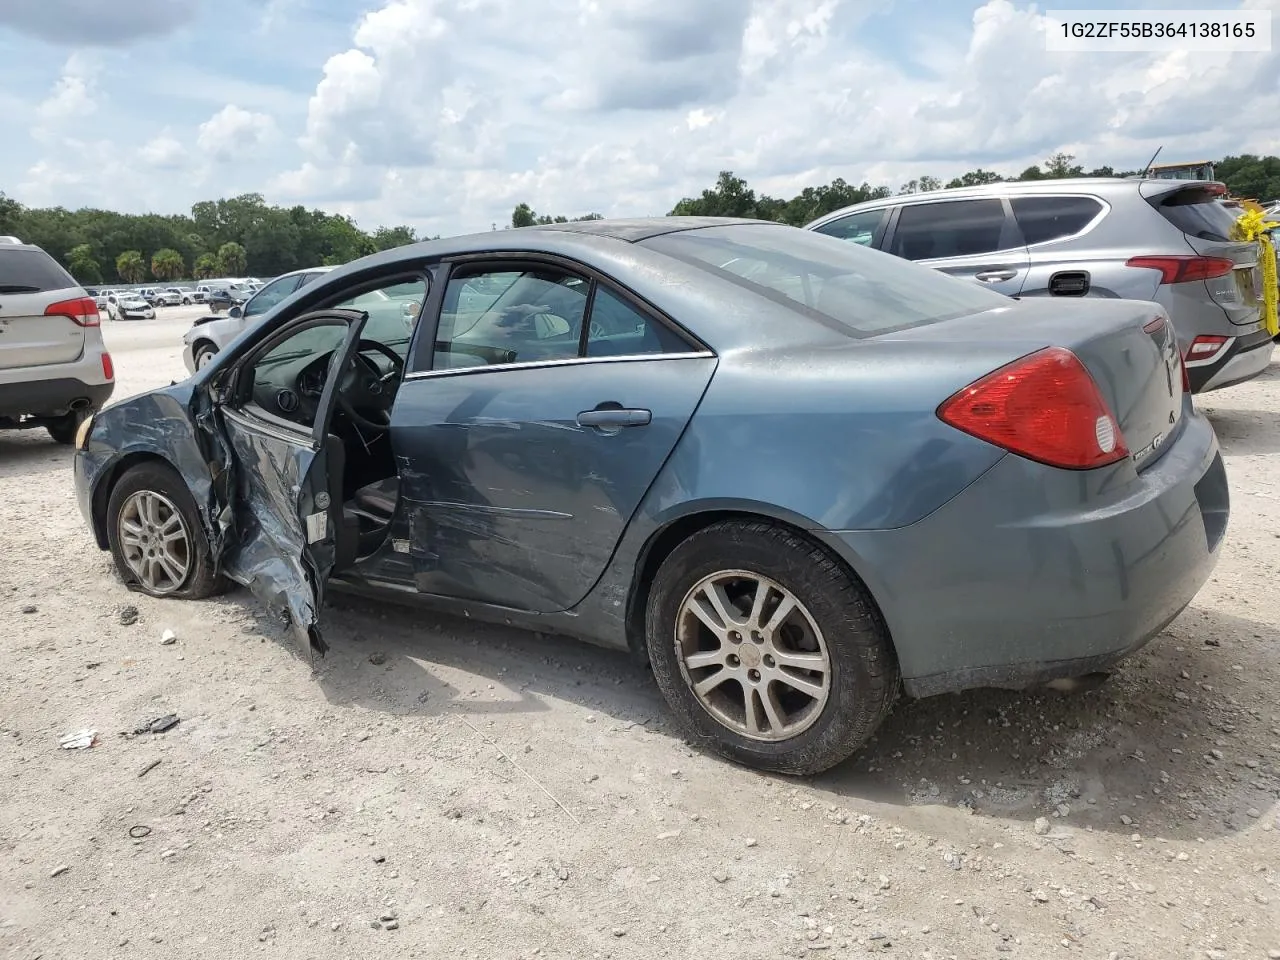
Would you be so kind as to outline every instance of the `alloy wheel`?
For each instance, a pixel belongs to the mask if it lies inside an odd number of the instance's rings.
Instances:
[[[738,569],[705,576],[688,592],[680,605],[675,627],[675,646],[683,678],[703,709],[724,726],[748,739],[777,742],[797,736],[817,721],[830,697],[832,665],[824,636],[807,609],[794,594],[770,578]]]
[[[192,556],[192,546],[189,532],[181,514],[171,500],[155,491],[141,490],[130,495],[121,506],[117,522],[117,531],[122,553],[129,568],[149,591],[158,595],[169,594],[181,589],[189,572]]]

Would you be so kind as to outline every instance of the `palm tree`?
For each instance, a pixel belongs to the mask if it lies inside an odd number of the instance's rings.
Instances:
[[[224,274],[231,276],[242,276],[247,268],[247,255],[244,247],[237,242],[227,242],[220,247],[217,256],[218,261]]]
[[[117,271],[122,280],[131,284],[136,284],[143,280],[147,272],[146,263],[141,253],[136,250],[130,250],[122,253],[117,257],[116,264]]]
[[[212,254],[208,253],[204,253],[197,258],[193,266],[193,274],[196,279],[206,280],[217,276],[219,269],[219,264],[217,258]]]
[[[171,281],[176,280],[184,276],[186,269],[184,260],[179,252],[170,248],[163,248],[155,253],[152,258],[151,269],[153,276],[159,281]]]

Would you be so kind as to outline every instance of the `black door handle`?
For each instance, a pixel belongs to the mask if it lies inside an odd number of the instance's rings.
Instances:
[[[653,417],[649,409],[632,409],[609,406],[602,406],[594,409],[580,412],[576,419],[579,426],[609,429],[649,425]]]

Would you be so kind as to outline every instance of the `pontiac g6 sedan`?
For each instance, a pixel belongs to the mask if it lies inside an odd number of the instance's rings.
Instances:
[[[663,218],[566,224],[441,240],[389,250],[328,273],[285,298],[188,380],[106,408],[81,430],[74,469],[80,505],[97,541],[132,588],[157,597],[200,598],[235,580],[290,617],[307,657],[326,649],[318,624],[327,585],[424,602],[483,618],[629,649],[647,660],[673,712],[690,736],[743,763],[781,772],[814,773],[845,759],[873,733],[895,699],[984,686],[1016,687],[1103,671],[1157,633],[1188,604],[1211,572],[1228,520],[1228,486],[1213,429],[1191,404],[1172,326],[1156,304],[1120,300],[1020,302],[873,250],[786,226],[748,221]],[[359,309],[373,290],[423,305],[411,319]]]

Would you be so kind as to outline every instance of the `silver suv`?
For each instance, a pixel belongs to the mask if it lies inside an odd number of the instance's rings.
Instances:
[[[3,237],[0,241],[0,429],[43,427],[60,443],[72,443],[81,423],[106,403],[114,388],[114,369],[102,338],[97,303],[54,259],[38,247]]]
[[[1239,212],[1224,201],[1226,191],[1222,183],[1131,178],[1090,178],[1070,180],[1009,182],[894,197],[846,207],[810,223],[806,228],[863,244],[990,287],[1013,297],[1107,297],[1155,301],[1165,308],[1176,329],[1193,392],[1212,390],[1254,378],[1268,367],[1275,345],[1261,322],[1261,274],[1256,243],[1230,241],[1230,230]]]

